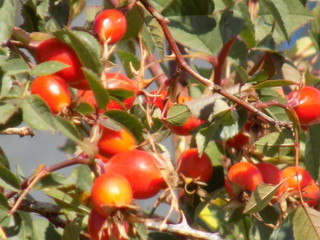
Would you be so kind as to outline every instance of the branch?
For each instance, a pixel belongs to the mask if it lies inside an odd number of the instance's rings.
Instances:
[[[19,135],[20,137],[29,136],[33,137],[36,134],[28,127],[23,127],[19,128],[8,128],[0,132],[1,135]]]
[[[235,36],[227,42],[222,48],[218,56],[216,63],[214,67],[215,71],[214,78],[214,84],[219,85],[221,85],[223,67],[226,61],[228,55],[236,39],[236,36]]]
[[[218,233],[210,233],[194,229],[190,227],[186,224],[183,222],[179,224],[167,224],[160,221],[147,220],[145,223],[146,227],[151,230],[162,231],[192,238],[206,240],[222,240],[224,239],[220,237]]]
[[[48,173],[70,166],[78,164],[89,164],[89,160],[88,158],[81,155],[74,158],[69,159],[65,161],[55,164],[49,167],[45,168],[46,173]],[[34,177],[34,175],[32,175],[28,177],[20,184],[21,188],[22,191],[29,187],[30,182]],[[8,199],[19,193],[15,192],[12,191],[8,193],[7,192],[6,197]]]
[[[147,1],[143,0],[139,0],[142,4],[158,22],[162,28],[162,30],[167,40],[170,47],[175,55],[180,67],[187,71],[188,73],[206,86],[211,90],[218,93],[232,101],[236,103],[240,106],[246,109],[252,113],[260,117],[264,121],[271,124],[275,125],[277,128],[282,127],[291,128],[291,123],[279,121],[272,118],[248,103],[240,99],[225,91],[219,87],[215,86],[214,83],[203,77],[193,70],[187,63],[183,57],[178,47],[169,30],[167,25],[170,21],[164,17],[151,6]]]

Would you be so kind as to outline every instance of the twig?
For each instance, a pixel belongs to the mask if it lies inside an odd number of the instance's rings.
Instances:
[[[224,239],[220,237],[218,233],[210,233],[194,229],[190,227],[183,222],[179,224],[167,224],[162,222],[164,221],[159,221],[147,220],[145,223],[146,227],[151,230],[162,231],[192,238],[206,240],[222,240]]]
[[[8,128],[0,132],[1,135],[19,135],[20,137],[29,136],[33,137],[36,134],[28,127],[22,127],[18,128]]]
[[[78,164],[89,164],[89,159],[81,155],[74,158],[69,159],[65,161],[55,164],[47,168],[46,167],[46,172],[48,173],[70,166]],[[28,188],[30,180],[32,180],[33,176],[33,175],[27,178],[20,184],[21,188],[21,190]],[[6,194],[6,198],[9,199],[19,193],[15,192],[12,191]]]
[[[236,103],[240,106],[246,109],[259,117],[266,122],[275,125],[277,128],[282,127],[291,128],[291,123],[286,122],[278,121],[270,117],[266,114],[256,108],[248,103],[240,99],[225,91],[219,87],[215,86],[214,83],[203,77],[193,70],[187,63],[181,53],[176,43],[171,34],[167,25],[170,21],[164,17],[151,6],[147,1],[143,0],[139,0],[142,4],[158,22],[162,28],[162,30],[172,50],[175,55],[177,60],[180,65],[180,67],[187,71],[188,73],[211,90],[220,94],[230,100]]]
[[[226,61],[228,55],[237,37],[238,36],[235,36],[229,40],[221,49],[219,54],[215,65],[214,66],[215,71],[214,76],[214,84],[219,85],[221,85],[223,67]]]

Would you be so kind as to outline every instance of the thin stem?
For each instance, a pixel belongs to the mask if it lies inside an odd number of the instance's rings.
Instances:
[[[159,23],[171,49],[175,55],[178,62],[181,68],[185,70],[192,76],[209,88],[211,90],[218,93],[232,101],[236,103],[247,110],[261,118],[265,122],[275,125],[277,128],[282,127],[291,128],[291,123],[286,122],[278,121],[270,117],[264,113],[248,103],[238,98],[218,87],[214,85],[214,83],[203,77],[193,70],[187,63],[181,53],[178,47],[171,34],[167,25],[169,21],[165,18],[150,5],[147,1],[143,0],[139,0],[143,5],[158,22]]]
[[[89,164],[89,159],[82,156],[77,156],[77,157],[69,159],[65,161],[58,163],[46,168],[45,169],[47,173],[53,172],[66,167],[78,164]],[[30,181],[33,177],[33,175],[28,177],[20,184],[21,190],[28,188]],[[18,194],[18,192],[14,192],[12,191],[7,194],[6,193],[6,198],[8,199],[13,197],[14,195]]]
[[[229,40],[222,48],[218,56],[216,64],[214,68],[215,69],[214,78],[214,83],[217,85],[221,85],[223,68],[224,66],[228,55],[237,37],[238,36],[235,36]]]

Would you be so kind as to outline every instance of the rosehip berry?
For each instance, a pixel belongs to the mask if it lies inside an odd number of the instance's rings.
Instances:
[[[225,181],[225,185],[227,192],[228,193],[230,197],[235,197],[239,195],[243,190],[247,190],[251,192],[254,191],[258,184],[262,183],[263,182],[263,178],[258,168],[254,165],[248,162],[239,162],[230,167],[230,168],[227,173],[227,175]]]
[[[93,24],[93,32],[97,34],[99,39],[101,42],[105,42],[109,44],[113,44],[121,40],[125,33],[127,28],[127,24],[126,19],[123,13],[115,9],[108,9],[99,13],[96,17]]]
[[[127,131],[123,129],[117,131],[110,129],[104,127],[102,135],[98,143],[99,153],[103,156],[109,158],[116,154],[120,152],[125,152],[134,149],[136,146],[136,142],[133,136]]]
[[[211,177],[213,170],[212,164],[210,159],[208,155],[204,152],[200,158],[199,155],[197,148],[192,148],[187,150],[181,154],[177,161],[178,168],[177,171],[187,177],[193,178],[203,182],[208,182]]]
[[[107,172],[111,172],[116,173],[122,175],[127,178],[131,185],[133,193],[133,198],[138,199],[144,199],[149,198],[155,195],[164,187],[165,183],[161,173],[159,169],[160,165],[155,157],[151,154],[145,151],[141,150],[130,150],[132,151],[122,152],[115,155],[110,159],[106,165],[105,170]]]
[[[300,124],[303,125],[309,125],[318,122],[320,119],[320,90],[314,87],[310,86],[306,86],[300,89],[301,90],[291,92],[288,97],[288,105],[294,108],[295,111],[299,119]]]
[[[103,174],[96,178],[93,184],[91,191],[91,198],[94,209],[101,215],[106,217],[116,208],[126,207],[130,205],[132,200],[132,189],[130,184],[126,178],[122,175],[110,172],[108,172]]]
[[[314,184],[314,181],[309,172],[301,167],[290,166],[282,170],[282,179],[284,179],[288,178],[288,180],[286,182],[288,183],[288,187],[292,189],[297,191],[299,189],[299,185],[301,190],[304,186]]]
[[[66,68],[56,73],[56,74],[62,78],[72,87],[79,89],[89,89],[89,84],[84,75],[81,69],[82,65],[77,55],[73,49],[69,46],[56,38],[51,38],[44,41],[37,47],[35,55],[36,60],[39,64],[48,61],[56,61],[61,62],[70,66]]]
[[[60,112],[71,104],[71,95],[67,85],[63,79],[55,75],[49,75],[45,76],[41,76],[34,79],[31,85],[31,93],[34,94],[38,94],[48,105],[52,112],[56,114]]]

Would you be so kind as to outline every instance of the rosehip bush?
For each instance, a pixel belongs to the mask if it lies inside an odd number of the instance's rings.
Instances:
[[[70,240],[87,239],[211,239],[269,239],[273,240],[302,239],[320,239],[319,217],[320,135],[320,73],[319,64],[320,34],[320,3],[316,1],[289,0],[229,1],[197,0],[148,0],[126,1],[105,0],[101,3],[80,0],[66,1],[6,1],[0,3],[0,163],[0,239],[66,239]],[[58,148],[60,154],[50,163],[53,153],[46,150],[45,144],[52,145],[53,133],[64,137]],[[10,153],[24,151],[21,160]],[[45,136],[45,142],[41,142],[41,136]]]

